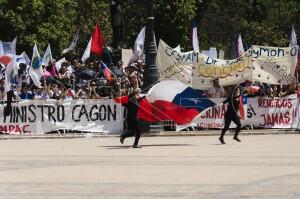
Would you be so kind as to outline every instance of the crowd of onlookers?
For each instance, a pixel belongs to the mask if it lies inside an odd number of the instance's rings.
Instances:
[[[269,97],[267,98],[284,97],[293,94],[297,94],[298,97],[300,97],[300,84],[296,82],[296,80],[289,85],[273,85],[262,83],[252,83],[248,81],[245,82],[239,85],[238,86],[242,89],[243,93],[247,95],[249,97]],[[224,88],[220,86],[219,87],[218,81],[214,80],[214,86],[206,90],[206,96],[210,98],[225,98],[230,92],[234,86],[231,86],[231,88],[226,87]]]
[[[41,86],[35,86],[29,74],[29,66],[21,63],[19,66],[18,74],[13,78],[12,84],[12,88],[14,92],[14,100],[36,99],[40,99],[44,100],[49,99],[63,100],[72,99],[90,99],[113,98],[113,97],[127,95],[135,89],[143,87],[143,74],[145,63],[140,59],[133,63],[127,65],[120,60],[106,64],[111,74],[111,78],[107,77],[101,66],[101,60],[91,59],[84,63],[77,59],[73,59],[69,61],[65,60],[62,62],[57,63],[55,59],[51,59],[47,66],[43,66],[44,75],[41,79]],[[283,97],[292,94],[297,94],[300,98],[300,85],[295,81],[289,85],[271,85],[260,83],[252,83],[247,81],[240,85],[249,97]],[[205,91],[207,97],[212,98],[223,98],[227,96],[228,88],[220,87],[217,80],[214,80],[214,86]],[[0,72],[0,100],[5,100],[4,77],[5,68],[1,65]]]
[[[12,88],[14,92],[14,100],[37,99],[54,99],[58,100],[77,99],[91,99],[112,98],[116,96],[120,96],[129,94],[134,89],[143,87],[143,74],[144,62],[143,60],[139,60],[127,66],[125,66],[122,60],[117,61],[114,63],[106,63],[106,68],[108,68],[110,74],[110,78],[106,77],[102,68],[100,60],[89,60],[85,63],[75,59],[57,64],[56,60],[52,59],[47,66],[43,66],[43,71],[44,75],[41,79],[41,86],[38,87],[34,85],[29,73],[29,66],[22,64],[19,65],[18,73],[13,79],[12,84]],[[0,83],[0,100],[5,100],[4,81],[5,76],[4,74],[5,68],[1,66]]]

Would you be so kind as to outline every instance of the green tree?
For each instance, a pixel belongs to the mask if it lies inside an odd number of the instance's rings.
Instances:
[[[300,4],[299,0],[253,0],[246,1],[242,0],[161,0],[154,0],[155,27],[156,39],[162,39],[172,46],[181,45],[186,50],[192,50],[191,37],[191,21],[195,17],[199,24],[198,29],[200,49],[208,49],[211,45],[224,50],[229,54],[232,43],[235,40],[238,33],[242,33],[244,43],[249,45],[254,44],[276,46],[288,46],[289,40],[291,25],[295,25],[296,33],[300,33]],[[0,40],[10,41],[16,36],[18,36],[18,44],[17,49],[19,53],[24,50],[30,55],[33,46],[36,41],[41,52],[45,49],[48,43],[50,43],[55,57],[60,56],[61,51],[69,45],[74,32],[79,28],[80,32],[78,44],[76,51],[67,54],[72,55],[81,56],[91,35],[96,22],[100,24],[102,30],[105,36],[106,44],[110,46],[112,34],[110,19],[110,0],[53,0],[49,1],[43,0],[0,0]],[[146,23],[146,0],[123,0],[124,36],[122,47],[128,48],[133,46],[135,40],[140,30]]]

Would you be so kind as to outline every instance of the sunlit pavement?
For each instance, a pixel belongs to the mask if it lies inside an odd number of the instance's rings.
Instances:
[[[95,199],[102,198],[106,199],[143,198],[149,199],[156,198],[181,198],[227,199],[243,198],[300,199],[300,134],[290,135],[241,135],[242,142],[238,143],[232,140],[232,134],[225,137],[226,145],[219,145],[218,136],[152,137],[142,137],[140,143],[143,148],[139,149],[130,148],[134,139],[125,140],[124,145],[120,144],[118,137],[102,138],[51,139],[16,139],[0,140],[0,199],[74,199],[78,198]]]

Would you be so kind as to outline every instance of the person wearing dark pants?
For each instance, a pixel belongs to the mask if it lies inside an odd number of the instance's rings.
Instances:
[[[142,148],[138,145],[141,134],[138,123],[137,114],[139,105],[139,101],[143,98],[139,97],[140,89],[135,89],[128,97],[128,103],[124,105],[127,109],[127,120],[128,132],[126,133],[121,134],[120,139],[120,141],[123,145],[124,140],[128,137],[130,137],[135,136],[135,140],[133,146],[133,148]]]
[[[236,126],[235,133],[233,139],[239,142],[241,142],[241,141],[238,137],[238,135],[241,129],[241,124],[239,115],[237,113],[240,101],[239,98],[241,95],[240,87],[239,89],[238,87],[235,91],[233,90],[230,96],[228,96],[226,100],[222,103],[228,103],[227,109],[224,115],[225,121],[224,127],[222,130],[219,140],[221,144],[225,144],[224,137],[225,133],[229,128],[232,120],[236,125],[237,127]]]

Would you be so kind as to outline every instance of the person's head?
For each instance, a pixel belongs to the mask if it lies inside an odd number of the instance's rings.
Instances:
[[[94,67],[95,69],[95,64],[92,60],[89,64],[89,68],[93,69]]]
[[[132,95],[139,95],[141,93],[141,89],[139,88],[135,88],[134,90],[133,88]]]
[[[300,83],[298,84],[297,85],[297,91],[300,91]]]
[[[118,68],[122,68],[123,66],[123,61],[121,59],[119,62],[118,60],[117,66]]]
[[[29,89],[27,84],[23,83],[22,86],[21,91],[24,92],[28,92],[28,88]]]
[[[273,85],[272,87],[274,92],[277,92],[279,90],[277,85]]]
[[[138,81],[136,73],[132,73],[130,76],[129,81],[130,79],[130,83],[134,85],[137,84],[137,80]]]
[[[60,71],[58,71],[62,74],[64,74],[67,70],[66,66],[64,65],[62,65]]]
[[[215,87],[219,87],[219,81],[220,80],[216,79],[214,80],[213,81],[213,86]]]
[[[52,59],[50,60],[48,65],[52,66],[50,67],[55,66],[56,62],[56,60],[54,59]]]
[[[241,88],[240,87],[236,87],[234,90],[234,96],[240,96],[241,94]]]
[[[37,93],[42,93],[43,92],[43,88],[44,87],[40,86],[38,87],[37,88]]]
[[[91,82],[91,88],[96,88],[97,85],[96,82],[92,81],[94,82]]]

